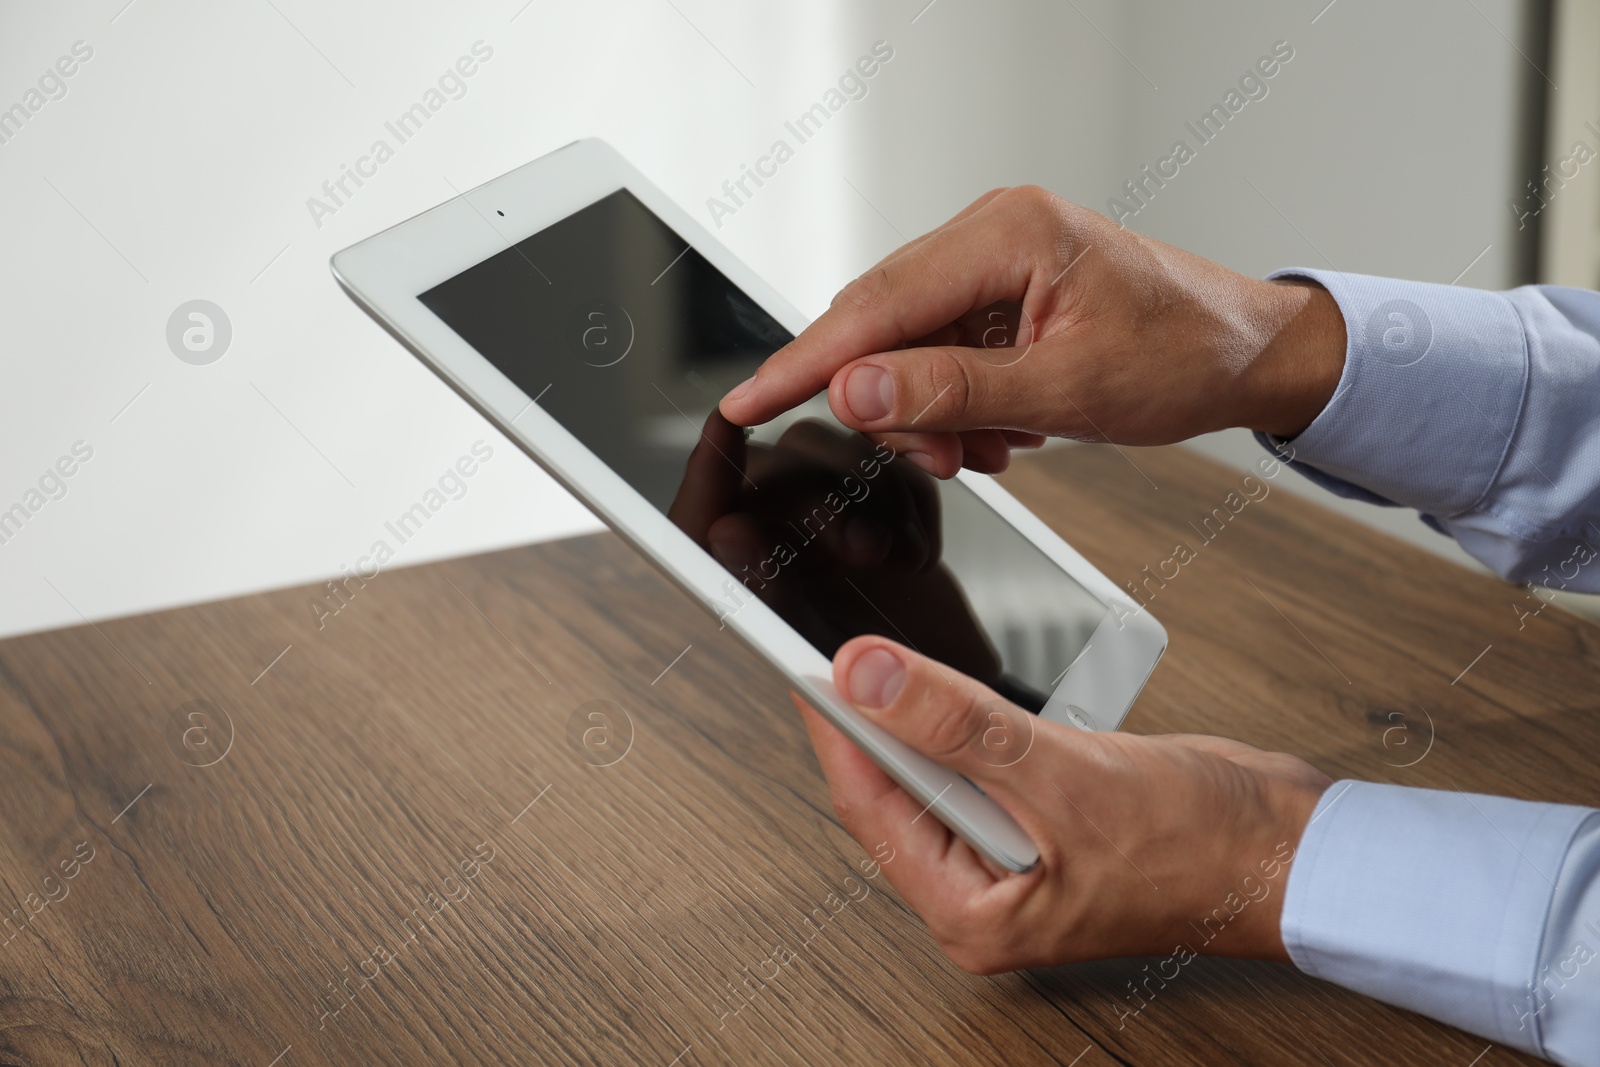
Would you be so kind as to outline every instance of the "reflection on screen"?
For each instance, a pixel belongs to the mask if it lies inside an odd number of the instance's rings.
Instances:
[[[792,335],[627,191],[622,189],[420,295],[420,300],[730,571],[724,615],[759,597],[828,657],[850,637],[871,632],[892,638],[984,681],[1025,707],[1038,711],[1107,609],[959,481],[941,482],[834,420],[821,398],[751,432],[731,425],[717,413],[717,401]]]

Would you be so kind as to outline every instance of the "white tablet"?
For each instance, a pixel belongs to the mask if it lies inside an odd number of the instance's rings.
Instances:
[[[716,412],[721,396],[808,323],[805,317],[733,256],[706,229],[601,141],[585,140],[567,146],[335,255],[333,273],[355,300],[522,449],[785,675],[792,685],[947,826],[1003,867],[1022,872],[1038,860],[1034,844],[1001,807],[963,778],[908,748],[861,717],[832,687],[830,656],[858,633],[882,633],[978,678],[1031,712],[1085,729],[1116,729],[1165,648],[1165,631],[1146,612],[987,476],[966,472],[941,482],[834,421],[822,397],[767,425],[743,432]],[[995,761],[1025,758],[1025,743],[1002,737]]]

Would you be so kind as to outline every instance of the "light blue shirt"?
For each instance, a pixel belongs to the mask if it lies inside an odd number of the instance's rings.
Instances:
[[[1293,443],[1294,466],[1337,495],[1418,509],[1426,520],[1509,580],[1581,591],[1600,591],[1600,293],[1547,286],[1496,293],[1313,270],[1293,270],[1274,275],[1310,278],[1329,290],[1344,314],[1349,340],[1343,377],[1329,405]],[[1600,810],[1344,780],[1324,793],[1303,837],[1287,884],[1281,930],[1289,954],[1302,971],[1562,1064],[1600,1066]]]

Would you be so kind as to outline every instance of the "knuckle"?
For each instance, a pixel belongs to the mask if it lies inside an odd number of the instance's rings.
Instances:
[[[972,974],[981,975],[985,973],[977,951],[958,943],[947,943],[941,942],[941,948],[952,962],[962,970]]]
[[[967,753],[980,740],[983,727],[977,703],[972,694],[963,687],[949,686],[956,691],[946,697],[930,702],[933,711],[925,727],[924,741],[927,755],[937,760],[949,760]]]
[[[970,966],[966,968],[970,973],[980,976],[992,976],[1008,972],[1015,968],[1003,958],[990,951],[985,951],[980,953]]]
[[[977,384],[966,363],[950,352],[940,351],[926,365],[927,383],[927,399],[923,401],[936,416],[943,418],[960,416],[973,408]]]
[[[1017,186],[1003,194],[1015,240],[1019,247],[1047,247],[1053,250],[1070,252],[1069,258],[1061,260],[1063,265],[1074,255],[1092,224],[1095,214],[1037,185]]]
[[[940,947],[954,964],[968,973],[983,976],[999,973],[1008,969],[1004,958],[991,947],[981,942],[963,938],[953,938],[940,941]]]
[[[1020,924],[1018,915],[1013,907],[997,907],[981,896],[974,896],[948,905],[928,922],[929,929],[942,950],[958,967],[972,974],[991,975],[1015,969],[1028,958],[1026,928]]]
[[[992,188],[983,194],[974,201],[974,205],[986,205],[1010,192],[1013,187],[1005,186],[1001,186]]]
[[[871,804],[865,802],[853,792],[839,787],[829,782],[829,798],[840,825],[852,836],[866,844],[866,829],[870,824],[874,812]]]
[[[841,825],[854,836],[856,832],[856,823],[861,811],[853,800],[837,790],[830,790],[830,800]]]
[[[1037,184],[1026,184],[1010,188],[1003,195],[1010,199],[1015,205],[1026,211],[1055,213],[1064,201],[1055,194]]]
[[[835,295],[831,306],[855,312],[870,311],[884,304],[891,289],[891,281],[887,270],[881,265],[872,268],[849,283]]]

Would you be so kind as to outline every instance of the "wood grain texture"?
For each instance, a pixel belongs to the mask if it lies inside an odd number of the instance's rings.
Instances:
[[[780,678],[612,537],[598,536],[378,574],[318,629],[304,588],[0,642],[0,879],[12,920],[0,930],[0,1064],[610,1063],[1347,1064],[1402,1062],[1466,1067],[1485,1042],[1267,964],[1196,960],[1132,1018],[1120,993],[1148,961],[1118,961],[984,979],[954,969],[831,816],[824,785]],[[1288,496],[1277,479],[1207,543],[1193,529],[1241,479],[1185,451],[1082,448],[1031,457],[1004,481],[1116,581],[1140,580],[1182,540],[1196,555],[1150,602],[1173,643],[1126,728],[1214,732],[1301,754],[1334,775],[1588,803],[1597,799],[1597,630],[1553,609],[1519,621],[1522,590],[1472,575]],[[611,733],[589,718],[589,701],[613,702]],[[1523,1059],[1492,1048],[1483,1067]]]

